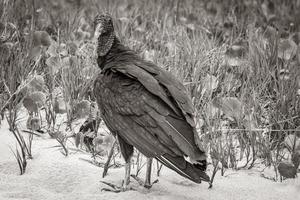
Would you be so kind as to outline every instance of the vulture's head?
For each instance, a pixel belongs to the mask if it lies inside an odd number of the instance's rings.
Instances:
[[[100,14],[96,16],[94,22],[94,39],[97,43],[97,52],[98,56],[105,56],[109,51],[113,44],[115,37],[114,29],[113,25],[112,18],[109,14]]]

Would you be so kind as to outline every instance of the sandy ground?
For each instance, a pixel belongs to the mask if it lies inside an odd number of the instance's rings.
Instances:
[[[300,182],[299,178],[278,183],[262,178],[256,170],[246,171],[226,171],[227,177],[222,177],[217,174],[213,189],[208,189],[208,184],[205,183],[198,185],[178,175],[167,168],[163,168],[158,183],[153,186],[150,190],[145,189],[132,180],[131,185],[138,191],[129,191],[121,193],[101,192],[101,188],[105,187],[99,180],[103,180],[114,183],[120,184],[124,173],[124,168],[111,168],[107,177],[101,179],[102,169],[87,162],[81,159],[90,159],[90,155],[80,152],[74,152],[65,158],[58,149],[52,147],[58,144],[55,139],[43,138],[35,138],[33,145],[33,155],[34,159],[28,161],[28,166],[25,174],[20,176],[17,164],[11,152],[10,147],[15,148],[15,141],[8,129],[7,124],[3,121],[0,130],[0,200],[77,200],[134,199],[165,199],[180,200],[185,199],[210,200],[235,200],[239,199],[248,200],[266,200],[270,199],[275,200],[294,200],[299,198],[300,194]],[[153,179],[158,178],[153,175]]]

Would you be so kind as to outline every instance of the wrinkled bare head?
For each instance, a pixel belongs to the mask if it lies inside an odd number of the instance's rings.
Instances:
[[[112,17],[108,14],[99,14],[95,17],[94,24],[95,32],[95,36],[102,36],[100,35],[105,34],[109,33],[114,32],[113,22],[112,21]]]
[[[114,29],[113,25],[112,18],[109,14],[100,14],[96,16],[94,22],[94,38],[97,42],[97,52],[99,56],[105,56],[108,52],[112,46],[115,36]]]

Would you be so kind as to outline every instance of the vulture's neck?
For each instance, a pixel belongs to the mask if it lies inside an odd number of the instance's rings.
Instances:
[[[112,63],[113,62],[123,61],[122,60],[122,55],[126,55],[126,56],[130,55],[134,56],[134,52],[132,51],[128,48],[123,45],[117,37],[118,36],[114,36],[114,40],[112,45],[110,49],[105,56],[98,56],[98,57],[97,61],[98,65],[101,69],[102,70],[107,67],[107,65]]]

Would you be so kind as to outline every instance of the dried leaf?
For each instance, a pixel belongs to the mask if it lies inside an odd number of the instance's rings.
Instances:
[[[287,147],[291,150],[295,149],[300,148],[300,138],[295,135],[291,134],[292,135],[287,135],[285,138],[284,142]]]

